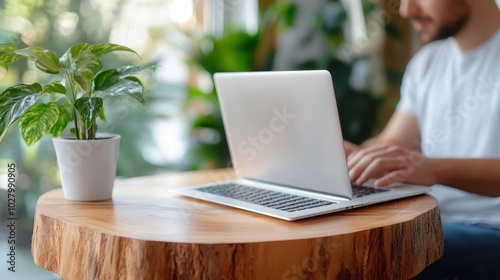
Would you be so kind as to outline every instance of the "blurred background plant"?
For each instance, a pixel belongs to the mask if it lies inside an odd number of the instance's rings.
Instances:
[[[58,0],[41,1],[33,0],[25,0],[19,1],[8,0],[0,2],[0,43],[13,42],[20,48],[30,45],[36,45],[51,49],[61,55],[68,47],[81,42],[88,42],[92,44],[110,41],[112,31],[116,28],[121,6],[124,1]],[[108,100],[107,108],[108,122],[99,124],[100,130],[118,133],[123,135],[120,159],[117,176],[127,177],[153,173],[160,168],[169,168],[171,163],[167,160],[160,162],[150,158],[165,150],[166,143],[158,143],[160,136],[154,134],[174,113],[177,100],[184,92],[179,86],[159,78],[149,79],[145,76],[145,85],[148,90],[147,102],[148,106],[144,108],[139,104],[135,104],[132,99]],[[16,163],[18,172],[17,193],[17,213],[22,223],[29,230],[32,225],[33,212],[36,201],[40,194],[60,185],[51,141],[47,137],[32,147],[26,147],[17,132],[10,132],[0,147],[0,156],[3,167],[9,162]],[[35,70],[33,63],[20,61],[15,63],[9,71],[0,70],[0,88],[3,89],[18,82],[31,83],[38,80],[48,82],[48,76]],[[104,57],[108,66],[118,66],[127,59],[136,59],[132,63],[143,64],[159,60],[157,55],[146,50],[149,45],[145,44],[140,48],[142,60],[129,56],[120,55]],[[3,206],[6,200],[4,180],[0,184],[0,200]],[[149,36],[147,30],[150,26],[145,26],[144,36]],[[6,209],[2,207],[0,213],[4,218]],[[0,173],[6,172],[4,167]],[[146,146],[150,149],[140,149]],[[154,151],[158,145],[162,146]]]
[[[381,53],[386,31],[397,41],[400,37],[398,29],[385,22],[380,7],[371,1],[333,0],[311,0],[307,1],[277,0],[266,6],[261,6],[258,28],[248,33],[249,26],[239,23],[235,23],[233,18],[222,17],[222,23],[217,24],[218,28],[210,35],[198,39],[191,37],[191,45],[182,48],[194,50],[189,56],[191,69],[209,82],[209,86],[189,87],[185,105],[191,134],[184,167],[191,169],[222,167],[231,165],[225,136],[214,87],[209,78],[216,72],[279,70],[299,70],[324,69],[329,70],[333,77],[343,134],[345,139],[355,143],[360,143],[369,137],[377,127],[379,111],[384,100],[386,89],[386,80]],[[399,83],[401,75],[395,73],[390,82]],[[236,14],[237,6],[228,6]]]
[[[70,46],[83,41],[91,43],[111,42],[127,46],[137,51],[143,59],[133,64],[156,62],[162,66],[154,73],[154,79],[144,80],[148,93],[145,107],[131,100],[109,100],[106,124],[100,124],[100,130],[122,134],[122,139],[118,170],[118,177],[130,177],[163,172],[224,167],[231,165],[224,131],[211,75],[216,72],[240,71],[315,69],[326,69],[332,72],[344,137],[358,144],[368,137],[378,127],[381,106],[389,102],[389,110],[393,109],[395,101],[386,95],[386,87],[399,84],[402,70],[384,70],[382,48],[386,33],[395,41],[401,40],[400,30],[389,16],[395,16],[398,10],[388,10],[367,0],[109,0],[0,0],[0,43],[13,42],[19,47],[34,45],[52,49],[61,54]],[[18,235],[24,245],[29,246],[35,202],[42,193],[59,186],[55,156],[50,138],[45,138],[33,147],[26,148],[16,130],[11,130],[0,147],[0,205],[6,205],[6,180],[2,179],[10,162],[16,163],[18,172],[17,193],[17,213],[23,227]],[[8,73],[0,69],[0,90],[19,82],[29,83],[42,78],[31,63],[15,63]],[[107,65],[114,67],[132,56],[113,55],[105,58]],[[0,210],[0,219],[5,220],[7,210],[2,206]],[[397,48],[408,48],[402,44]]]
[[[278,32],[278,38],[274,66],[274,70],[291,70],[326,69],[332,74],[342,128],[343,135],[345,139],[355,143],[360,143],[371,135],[377,122],[377,115],[386,89],[381,52],[385,34],[385,23],[378,15],[379,7],[371,1],[334,0],[322,1],[291,1],[284,0],[275,2],[270,11],[277,20]],[[368,25],[373,28],[368,32]]]

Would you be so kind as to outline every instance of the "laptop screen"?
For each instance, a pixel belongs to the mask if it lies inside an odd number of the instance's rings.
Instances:
[[[285,71],[229,73],[216,73],[214,78],[234,169],[239,177],[308,190],[347,197],[352,197],[351,183],[349,179],[339,119],[331,75],[328,71],[316,70],[314,71]]]

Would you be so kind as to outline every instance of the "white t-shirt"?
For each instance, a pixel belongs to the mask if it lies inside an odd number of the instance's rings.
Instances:
[[[401,91],[401,99],[396,109],[415,115],[418,120],[421,138],[421,146],[424,156],[436,158],[500,158],[500,29],[487,41],[472,51],[462,52],[454,40],[450,38],[427,44],[412,58],[406,70]],[[479,195],[440,185],[435,185],[430,193],[439,201],[443,222],[459,222],[473,224],[484,224],[500,228],[500,197],[493,198]]]

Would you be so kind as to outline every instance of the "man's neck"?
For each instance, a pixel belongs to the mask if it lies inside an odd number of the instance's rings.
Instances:
[[[486,4],[479,7],[472,5],[471,8],[476,10],[472,12],[468,22],[458,34],[454,38],[461,50],[465,52],[473,49],[479,46],[493,36],[500,28],[500,10],[492,0]]]

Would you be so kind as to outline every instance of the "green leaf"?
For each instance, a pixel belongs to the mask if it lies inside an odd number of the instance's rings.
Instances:
[[[120,80],[120,73],[115,69],[111,69],[109,70],[103,71],[96,76],[94,80],[94,86],[93,90],[94,92],[112,85]]]
[[[66,88],[62,84],[55,82],[53,83],[51,83],[43,87],[43,93],[57,93],[66,94]]]
[[[98,72],[102,69],[103,65],[100,59],[90,51],[85,51],[75,62],[75,66],[76,68],[72,76],[76,83],[81,87],[83,91],[88,93],[91,89],[92,81]]]
[[[123,78],[137,74],[145,70],[150,69],[153,71],[157,70],[159,67],[159,65],[155,64],[150,64],[152,65],[133,66],[127,65],[129,66],[124,66],[116,70],[120,73],[120,78]]]
[[[116,51],[126,51],[131,52],[135,54],[139,57],[139,55],[133,50],[127,47],[121,45],[109,43],[104,43],[102,44],[98,44],[91,46],[91,49],[94,54],[99,57],[108,53]]]
[[[74,45],[67,50],[65,54],[61,57],[60,62],[63,65],[67,68],[70,68],[73,63],[80,57],[81,57],[82,53],[90,47],[91,46],[87,43],[82,43]]]
[[[103,99],[99,97],[89,97],[85,96],[78,99],[75,103],[75,107],[78,111],[81,117],[82,122],[85,128],[85,129],[89,129],[93,125],[95,120],[99,114],[103,106]]]
[[[54,137],[56,137],[60,135],[65,129],[70,122],[71,121],[69,116],[66,110],[63,106],[58,105],[58,106],[59,114],[57,121],[52,127],[50,130],[50,134]],[[57,105],[56,103],[48,103],[51,104],[55,104]]]
[[[101,61],[98,56],[93,53],[91,47],[88,43],[80,43],[69,48],[66,52],[61,58],[61,63],[64,67],[68,69],[71,76],[74,81],[81,89],[87,93],[90,92],[91,88],[92,81],[98,72],[102,69],[103,65]]]
[[[27,48],[15,51],[15,53],[22,56],[27,58],[27,59],[35,61],[35,66],[42,71],[46,73],[53,74],[58,74],[61,68],[57,54],[49,50],[47,50],[37,47],[32,46]]]
[[[28,109],[24,114],[20,117],[18,126],[21,134],[24,140],[28,146],[30,146],[37,142],[46,134],[50,132],[51,128],[55,125],[58,120],[59,114],[59,105],[53,102],[48,104],[37,104]]]
[[[102,72],[98,74],[94,80],[94,91],[111,86],[112,84],[117,82],[125,78],[139,73],[146,69],[150,69],[154,71],[160,66],[155,64],[154,65],[132,66],[125,66],[118,69],[113,69]]]
[[[124,96],[128,96],[132,97],[142,104],[145,104],[145,98],[146,93],[142,84],[138,78],[134,77],[128,77],[117,81],[101,88],[93,93],[93,96],[103,98],[107,97]]]
[[[10,65],[14,62],[23,57],[15,53],[17,49],[16,45],[12,43],[7,43],[9,44],[0,44],[0,67],[2,67],[6,69],[9,69]]]
[[[107,119],[105,115],[105,111],[104,106],[103,107],[99,113],[99,116],[98,117],[103,121],[107,121]]]
[[[40,84],[36,83],[30,85],[21,84],[10,87],[0,94],[0,142],[2,141],[9,127],[16,121],[32,106],[33,106],[41,95],[42,88]]]

